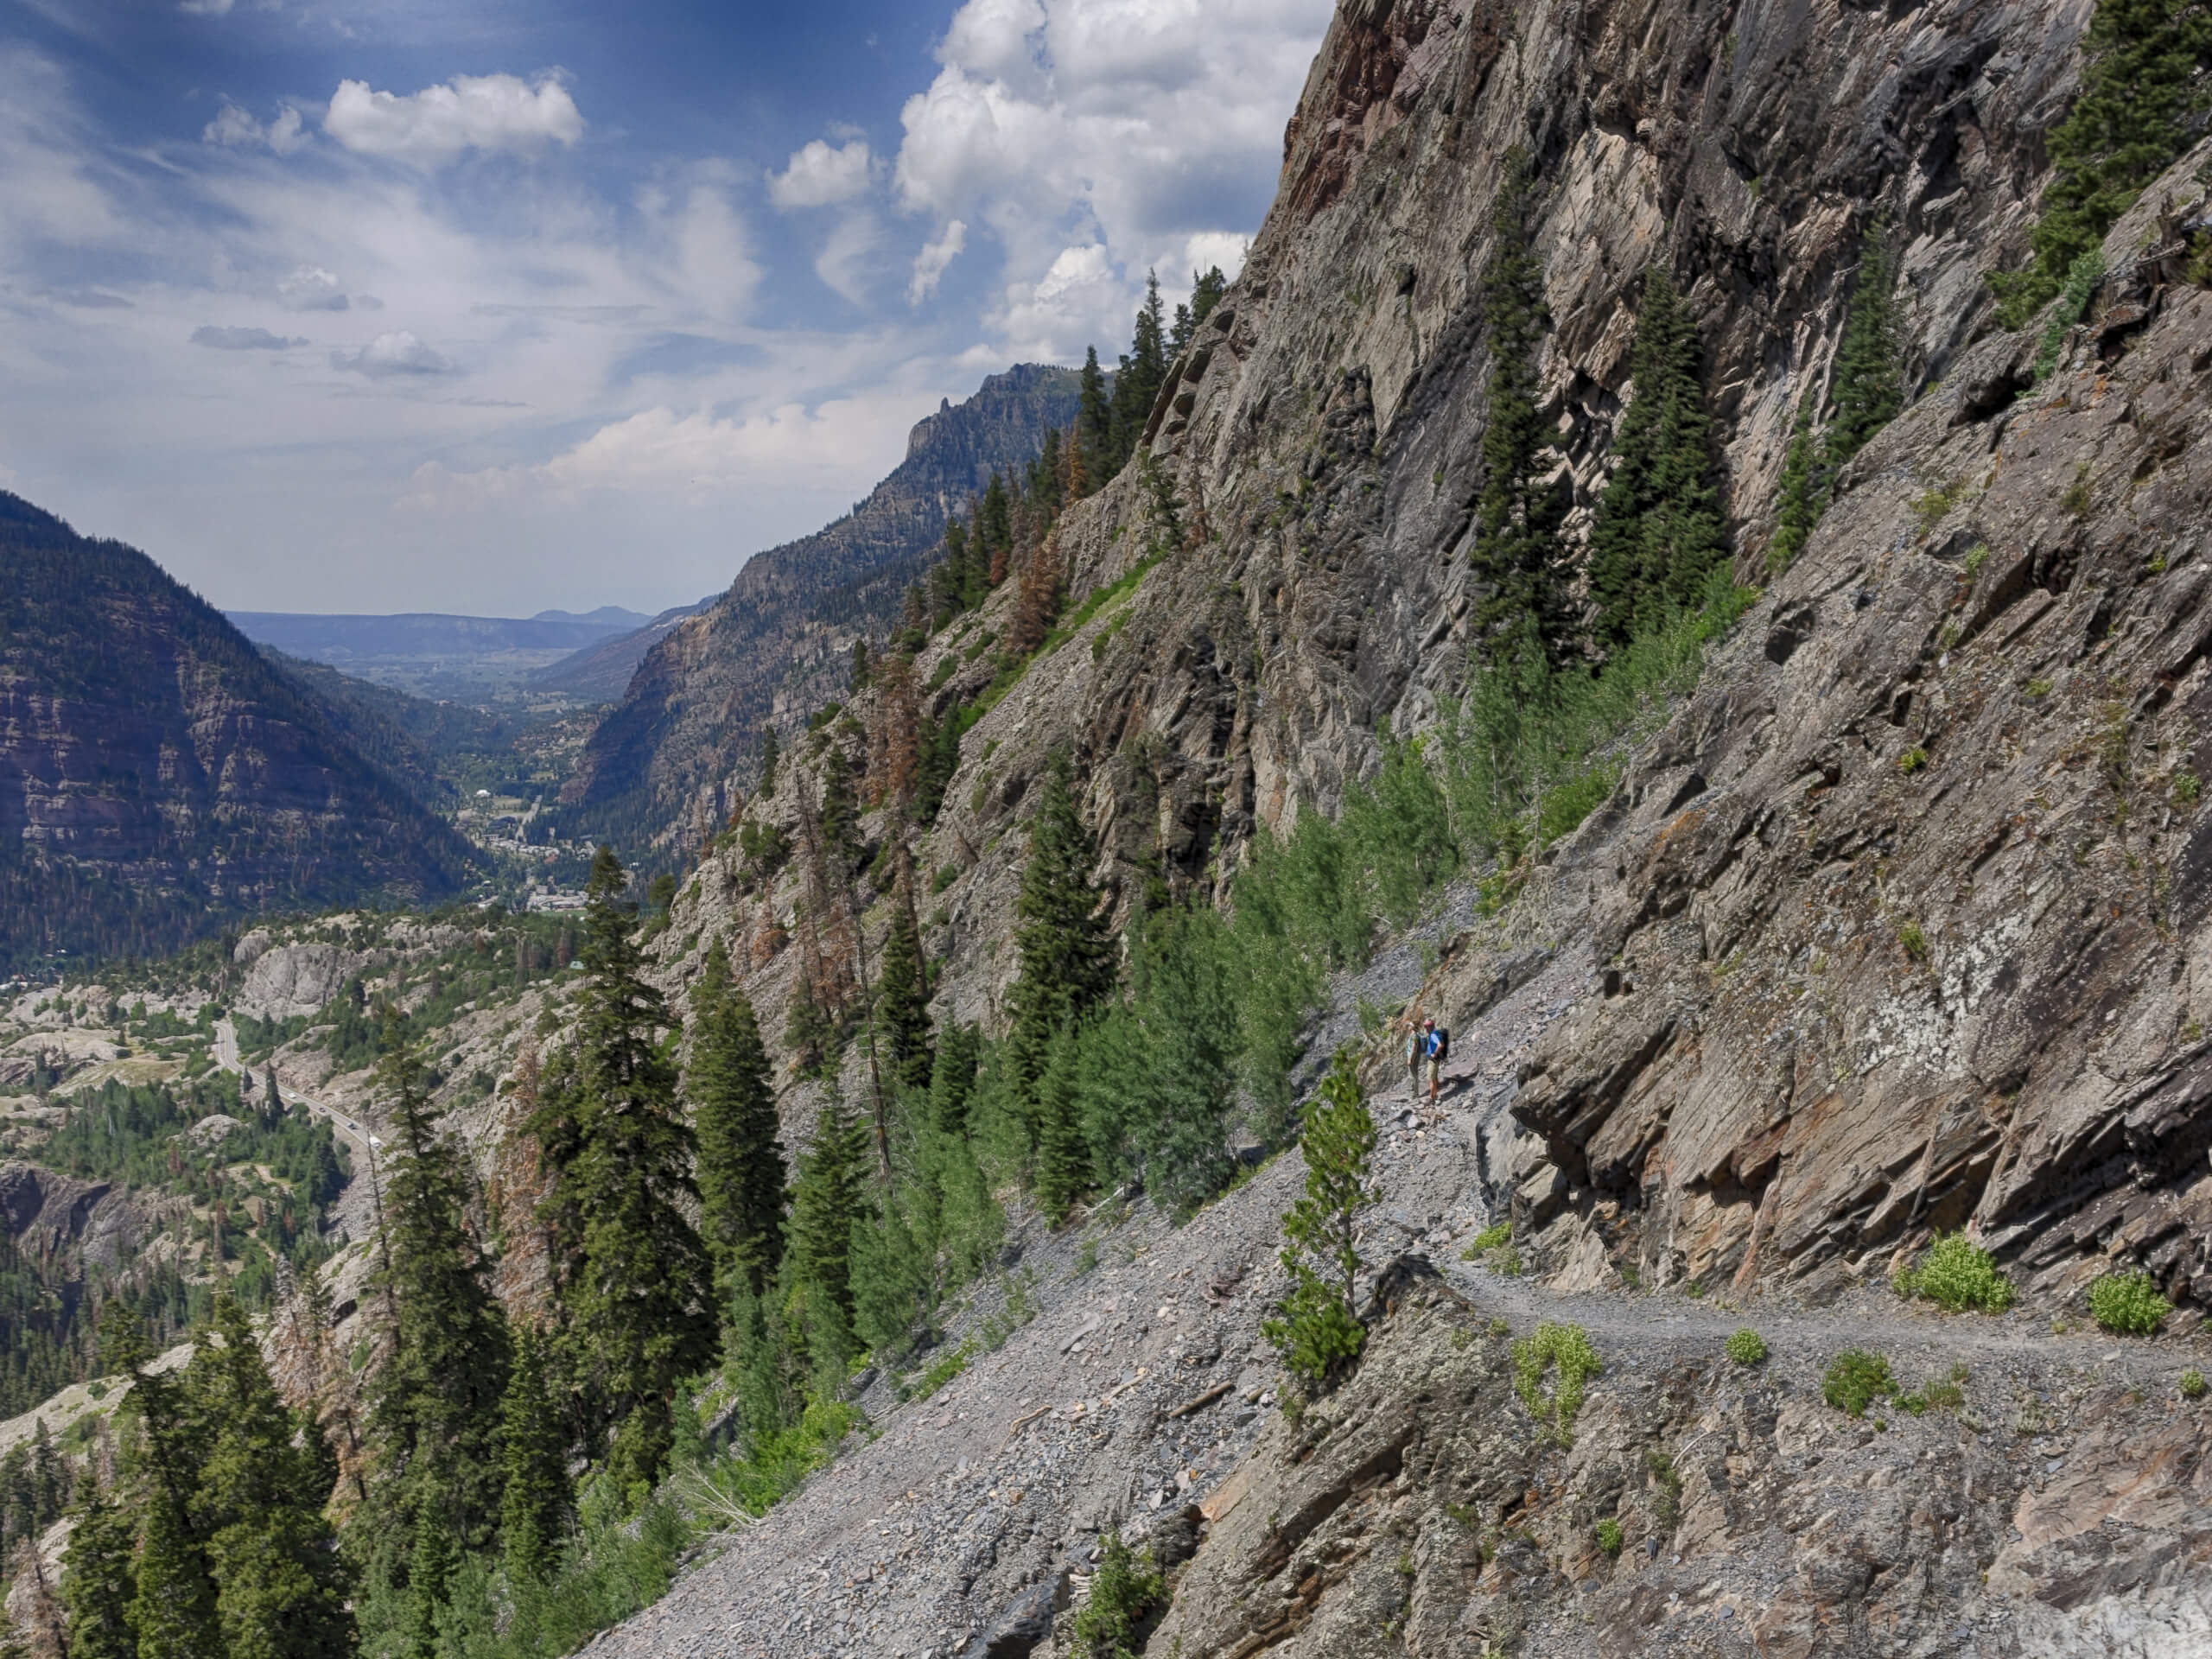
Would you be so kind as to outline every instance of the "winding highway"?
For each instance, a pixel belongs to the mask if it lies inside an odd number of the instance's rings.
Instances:
[[[380,1139],[368,1133],[354,1120],[334,1109],[302,1094],[287,1090],[285,1100],[305,1106],[310,1114],[327,1119],[335,1132],[356,1154],[357,1165],[374,1168],[382,1144]],[[214,1056],[218,1066],[224,1071],[242,1077],[245,1071],[240,1058],[234,1022],[226,1016],[216,1023]]]

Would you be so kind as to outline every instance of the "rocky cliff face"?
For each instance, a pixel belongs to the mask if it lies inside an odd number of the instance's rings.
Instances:
[[[12,496],[0,495],[0,961],[57,950],[149,953],[208,931],[250,908],[321,906],[368,893],[432,899],[454,893],[467,872],[467,846],[340,734],[327,715],[215,612],[133,549],[78,537],[66,524]]]
[[[575,779],[563,793],[579,834],[612,836],[626,843],[700,848],[726,820],[740,778],[750,776],[760,732],[808,713],[843,690],[853,638],[881,634],[895,623],[904,592],[938,550],[947,518],[998,469],[1033,461],[1048,428],[1068,426],[1076,410],[1075,372],[1027,364],[988,378],[975,397],[923,420],[910,433],[908,457],[851,514],[814,535],[749,558],[728,591],[700,615],[683,621],[651,647],[620,702],[594,734]]]
[[[1555,323],[1541,367],[1586,517],[1626,387],[1637,288],[1668,264],[1699,318],[1742,576],[1769,588],[1611,795],[1503,917],[1453,917],[1420,995],[1472,1042],[1445,1171],[1386,1184],[1371,1248],[1395,1229],[1448,1251],[1483,1219],[1512,1215],[1541,1284],[1486,1290],[1481,1318],[1424,1289],[1407,1302],[1321,1421],[1274,1429],[1242,1465],[1243,1494],[1212,1509],[1154,1654],[2191,1652],[2212,1624],[2202,1589],[2202,1427],[2171,1391],[2212,1293],[2212,1046],[2204,1036],[2212,832],[2201,832],[2210,475],[2190,445],[2212,400],[2212,294],[2198,284],[2204,153],[2185,159],[2113,232],[2109,275],[2038,382],[2038,341],[1996,331],[1980,275],[2013,261],[2043,174],[2041,132],[2065,105],[2088,7],[1343,3],[1291,127],[1280,197],[1239,280],[1175,369],[1147,447],[1180,503],[1179,537],[1134,468],[1060,526],[1077,600],[1162,553],[969,732],[946,804],[917,862],[950,871],[931,950],[946,963],[938,1009],[995,1019],[1016,963],[1007,948],[1024,808],[1048,753],[1071,753],[1105,849],[1102,874],[1130,887],[1141,868],[1202,896],[1253,836],[1334,808],[1391,724],[1424,729],[1465,676],[1485,356],[1478,295],[1507,152],[1524,148],[1541,181],[1538,239]],[[1907,321],[1908,410],[1852,464],[1812,545],[1770,583],[1763,574],[1784,426],[1827,372],[1865,228],[1886,220]],[[929,1442],[961,1419],[912,1413],[857,1461],[844,1491],[935,1503],[926,1533],[990,1523],[1032,1488],[1006,1450],[931,1471]],[[721,931],[769,1011],[791,976],[790,887],[755,899],[733,853],[715,855],[661,937],[672,979]],[[1491,1320],[1585,1321],[1609,1370],[1573,1452],[1543,1450],[1517,1403]],[[2025,1294],[1993,1335],[1903,1308],[1882,1285],[1937,1230],[1971,1224]],[[1876,1344],[1934,1379],[1969,1368],[1961,1414],[1888,1438],[1818,1402],[1820,1367],[1840,1347]],[[2115,1264],[2144,1266],[2180,1304],[2168,1345],[2126,1351],[2046,1333]],[[1029,1516],[1019,1585],[1033,1599],[1055,1551],[1144,1516],[1141,1493]],[[1804,1340],[1756,1376],[1724,1367],[1723,1322],[1680,1287],[1739,1298]],[[998,608],[933,645],[918,664],[942,709],[990,678],[967,658]],[[808,1554],[842,1523],[835,1495],[751,1535],[746,1559],[773,1558],[779,1535]],[[876,1567],[900,1595],[982,1581],[918,1544]],[[948,1651],[1042,1654],[1045,1629],[972,1617]],[[982,1367],[958,1402],[1011,1422],[1017,1371]],[[1098,1431],[1117,1467],[1139,1466],[1166,1419]],[[840,1639],[897,1651],[848,1583]],[[1221,1206],[1281,1205],[1288,1185],[1254,1182]],[[1191,1468],[1229,1493],[1233,1441]],[[1607,1557],[1595,1522],[1623,1516],[1630,1554]],[[1077,1338],[1077,1311],[1035,1350]]]

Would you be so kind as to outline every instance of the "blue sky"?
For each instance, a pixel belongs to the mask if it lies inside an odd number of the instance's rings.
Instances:
[[[809,5],[495,0],[0,0],[0,483],[95,533],[130,539],[228,608],[514,613],[616,602],[650,611],[721,588],[747,556],[836,517],[899,459],[912,423],[1007,363],[1120,350],[1147,267],[1175,294],[1198,264],[1236,264],[1272,196],[1285,124],[1331,12],[1331,0],[813,0]]]

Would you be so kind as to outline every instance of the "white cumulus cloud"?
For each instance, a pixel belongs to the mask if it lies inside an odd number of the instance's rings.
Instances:
[[[967,227],[963,221],[955,219],[948,223],[940,235],[925,245],[914,259],[907,295],[909,306],[917,306],[934,294],[946,269],[964,249]]]
[[[337,276],[318,266],[300,265],[277,283],[278,298],[288,309],[343,311],[348,308],[349,301]]]
[[[1065,329],[1103,327],[1099,344],[1119,346],[1147,269],[1157,268],[1171,302],[1188,286],[1192,267],[1219,263],[1232,271],[1268,201],[1280,163],[1283,130],[1332,10],[1332,0],[965,0],[938,46],[938,73],[906,103],[893,181],[906,209],[990,232],[1004,249],[1006,294],[993,319],[1007,351],[1082,350]]]
[[[334,352],[331,358],[333,367],[375,378],[436,375],[453,372],[457,365],[410,332],[401,331],[378,335],[366,346],[354,353]]]
[[[364,81],[345,79],[334,93],[323,119],[324,130],[347,149],[425,167],[450,162],[469,150],[535,152],[550,144],[573,145],[581,139],[585,124],[569,92],[557,76],[547,75],[532,84],[510,73],[458,77],[407,96],[373,90]]]
[[[855,455],[897,457],[914,415],[916,399],[885,395],[830,400],[812,408],[793,402],[745,416],[653,407],[605,426],[566,451],[544,462],[455,472],[434,461],[419,467],[397,507],[411,512],[476,510],[511,505],[560,505],[602,493],[671,498],[692,506],[755,496],[766,486],[848,488]]]
[[[287,105],[265,126],[240,105],[226,99],[216,118],[207,125],[201,135],[203,143],[233,149],[268,148],[280,156],[290,155],[309,142],[300,109]]]
[[[865,140],[855,139],[836,147],[816,138],[791,155],[783,172],[768,174],[769,198],[777,207],[786,210],[836,205],[854,200],[868,189],[872,162],[871,150]]]

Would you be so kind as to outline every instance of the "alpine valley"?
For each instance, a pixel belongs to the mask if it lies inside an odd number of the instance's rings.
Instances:
[[[506,665],[499,696],[425,698],[383,629],[316,645],[296,618],[226,620],[138,554],[0,496],[0,1544],[17,1650],[86,1659],[862,1655],[936,1659],[2194,1655],[2212,1652],[2212,19],[2195,0],[1339,0],[1287,130],[1278,188],[1239,270],[1147,301],[1109,365],[1013,366],[914,426],[905,460],[848,516],[750,560],[702,607],[611,618],[563,660]]]

